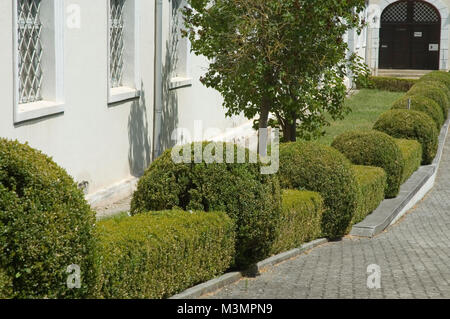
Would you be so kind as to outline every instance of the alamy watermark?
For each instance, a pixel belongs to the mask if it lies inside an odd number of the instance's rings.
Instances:
[[[367,272],[368,276],[367,281],[367,285],[368,289],[381,289],[381,267],[376,264],[372,264],[367,267]]]
[[[81,287],[81,269],[79,265],[73,264],[69,266],[68,266],[65,272],[69,274],[67,278],[66,284],[68,289],[80,289]]]
[[[193,134],[187,129],[183,128],[179,128],[173,131],[172,135],[172,139],[176,144],[171,153],[172,161],[177,164],[189,164],[193,163],[197,164],[202,163],[211,164],[216,163],[239,164],[248,163],[255,164],[261,162],[261,174],[266,175],[272,175],[277,173],[279,169],[279,151],[280,133],[279,129],[260,129],[257,135],[253,135],[245,137],[241,141],[246,146],[252,145],[257,146],[257,150],[249,150],[247,155],[247,150],[243,147],[235,147],[235,142],[225,138],[222,140],[213,140],[209,142],[203,142],[208,140],[210,136],[219,136],[223,133],[220,129],[214,128],[210,128],[203,132],[203,126],[201,121],[195,121]],[[233,129],[227,129],[226,134],[232,135]],[[270,146],[270,152],[266,151]]]

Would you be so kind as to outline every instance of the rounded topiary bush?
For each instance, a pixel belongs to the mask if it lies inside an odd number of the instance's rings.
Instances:
[[[436,126],[439,130],[441,128],[444,122],[444,115],[441,107],[433,100],[424,96],[418,95],[408,95],[401,98],[394,103],[392,109],[407,109],[410,101],[410,106],[412,110],[423,112],[430,116],[436,124]]]
[[[438,131],[433,120],[426,113],[409,110],[391,110],[382,114],[374,125],[374,129],[388,134],[393,137],[407,139],[416,140],[422,144],[423,157],[422,158],[422,164],[426,165],[431,164],[437,152],[438,146]]]
[[[48,157],[40,152],[16,141],[0,139],[0,267],[3,271],[3,278],[10,278],[14,298],[71,298],[86,297],[93,282],[92,275],[92,260],[91,253],[93,245],[92,232],[95,221],[95,216],[71,177]],[[79,265],[81,272],[81,289],[67,289],[67,268],[72,265]]]
[[[392,198],[397,196],[399,192],[403,173],[403,159],[401,151],[397,145],[394,138],[382,132],[367,130],[369,131],[359,131],[347,132],[337,137],[331,145],[338,150],[348,158],[353,164],[378,167],[382,168],[386,171],[387,177],[387,188],[385,193],[387,198]]]
[[[422,76],[419,80],[419,82],[436,81],[443,83],[447,88],[450,95],[450,73],[446,72],[438,71],[434,71]]]
[[[357,206],[357,182],[352,170],[352,165],[348,159],[334,148],[316,143],[298,141],[300,142],[282,144],[280,148],[280,183],[283,189],[296,189],[314,191],[320,193],[323,197],[326,208],[322,220],[322,231],[324,236],[334,239],[341,237],[345,234],[348,227],[355,213]]]
[[[407,94],[407,96],[415,95],[419,95],[427,97],[431,99],[437,103],[441,107],[445,120],[448,115],[448,109],[450,105],[450,101],[446,90],[439,85],[443,85],[435,82],[428,81],[420,82],[414,85],[411,89]]]
[[[200,151],[215,150],[217,160],[213,163],[206,163],[204,158],[199,160],[194,165],[194,152],[195,146],[189,144],[189,149],[184,152],[188,160],[180,163],[172,158],[172,150],[168,150],[150,166],[139,182],[137,189],[132,198],[131,209],[132,215],[144,212],[180,208],[184,210],[213,211],[225,211],[236,223],[236,251],[235,266],[245,267],[266,257],[269,253],[276,236],[275,231],[281,212],[281,194],[277,175],[265,175],[261,174],[262,163],[250,160],[250,154],[248,150],[231,145],[234,152],[234,160],[227,160],[226,151],[226,145],[222,143],[201,144],[195,143],[200,147]],[[245,163],[237,165],[237,154],[243,154],[246,158]],[[223,148],[223,155],[218,151]]]

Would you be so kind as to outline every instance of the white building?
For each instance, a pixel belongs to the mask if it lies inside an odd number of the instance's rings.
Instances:
[[[2,99],[0,106],[0,136],[25,142],[51,156],[83,186],[93,202],[111,194],[120,196],[130,192],[133,184],[157,154],[174,144],[171,138],[173,129],[180,127],[193,130],[195,121],[203,121],[205,126],[222,129],[240,126],[249,121],[243,118],[226,118],[219,93],[203,86],[199,80],[208,63],[204,58],[190,54],[188,40],[180,37],[180,0],[0,0],[0,95]]]
[[[85,188],[91,202],[103,199],[111,194],[122,196],[130,193],[135,182],[152,160],[164,149],[173,146],[172,133],[176,128],[186,128],[192,132],[196,122],[202,121],[205,129],[211,127],[221,129],[251,126],[245,118],[226,118],[219,93],[203,86],[199,80],[207,65],[206,59],[191,54],[188,40],[180,36],[182,0],[0,0],[0,97],[0,136],[25,142],[51,156]],[[448,69],[449,27],[449,14],[450,0],[402,0],[370,0],[364,15],[369,24],[362,34],[350,33],[348,39],[351,49],[362,56],[375,73],[382,68],[423,69]]]
[[[380,70],[385,69],[428,70],[449,70],[450,19],[450,0],[404,0],[400,1],[394,0],[369,0],[366,18],[369,24],[367,30],[361,35],[363,39],[355,38],[355,50],[360,50],[366,61],[375,74]]]

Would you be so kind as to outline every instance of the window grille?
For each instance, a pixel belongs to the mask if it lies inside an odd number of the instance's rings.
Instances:
[[[438,23],[439,21],[439,16],[437,12],[428,4],[423,2],[415,2],[414,5],[414,22],[423,23]]]
[[[35,102],[41,100],[41,89],[43,77],[41,62],[43,52],[41,42],[42,25],[40,19],[41,0],[18,0],[17,10],[18,8],[18,62],[19,84],[19,104]]]
[[[406,22],[408,17],[408,3],[405,1],[401,2],[399,2],[392,5],[387,8],[383,13],[381,19],[382,22]]]
[[[122,86],[124,63],[124,21],[123,16],[124,10],[125,0],[110,0],[110,68],[111,86],[113,88]]]

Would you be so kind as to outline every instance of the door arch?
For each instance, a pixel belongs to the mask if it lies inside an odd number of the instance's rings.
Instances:
[[[431,4],[427,2],[418,0],[401,0],[393,3],[386,7],[381,16],[379,63],[379,68],[402,69],[412,69],[435,70],[439,70],[439,61],[441,30],[441,16],[438,10]]]

